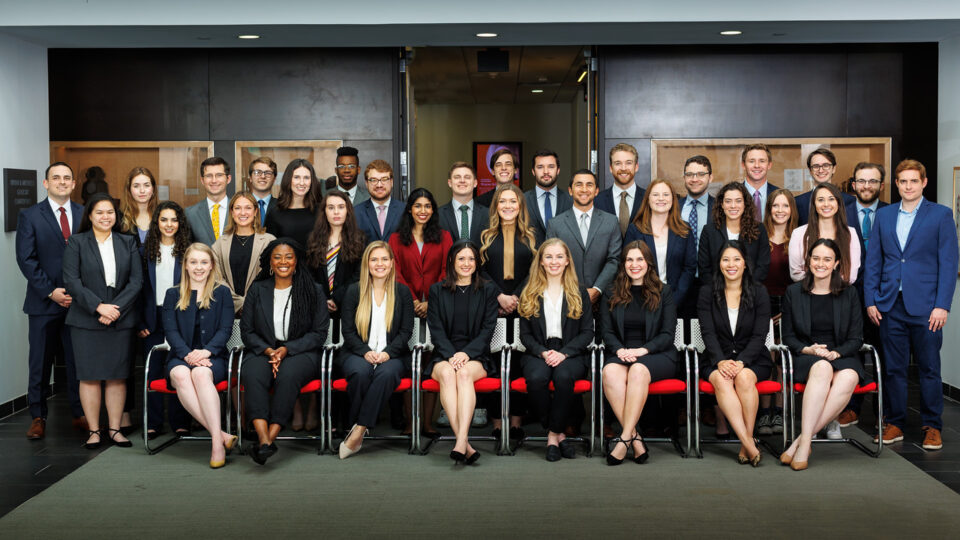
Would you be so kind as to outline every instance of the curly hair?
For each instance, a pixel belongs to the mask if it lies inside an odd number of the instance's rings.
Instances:
[[[329,191],[323,199],[318,212],[314,227],[310,234],[308,239],[306,256],[307,264],[314,269],[319,268],[321,264],[325,264],[326,254],[329,249],[330,224],[326,216],[326,206],[331,199],[340,199],[344,202],[346,209],[346,214],[340,235],[341,248],[338,257],[345,261],[355,262],[362,258],[366,243],[365,233],[358,227],[355,215],[354,208],[347,193],[335,189]]]
[[[746,242],[751,242],[757,239],[760,234],[760,226],[756,218],[752,199],[746,187],[741,182],[733,181],[722,186],[716,196],[716,202],[714,210],[714,223],[721,231],[725,230],[727,218],[723,208],[723,202],[725,195],[728,191],[739,191],[743,199],[744,209],[740,218],[740,239]]]
[[[192,241],[192,233],[182,207],[174,201],[163,201],[157,206],[152,215],[150,225],[145,240],[145,259],[149,262],[159,263],[161,256],[160,248],[162,236],[159,225],[160,214],[165,210],[172,210],[177,220],[178,228],[174,235],[174,243],[173,256],[181,260]]]
[[[609,303],[609,307],[611,311],[618,305],[627,305],[632,302],[633,298],[631,291],[632,280],[626,273],[626,259],[631,250],[639,250],[643,259],[647,262],[647,269],[642,279],[643,302],[647,309],[651,311],[655,309],[660,305],[661,295],[663,288],[663,284],[653,266],[655,259],[649,246],[643,240],[636,240],[629,243],[622,249],[617,273],[614,279],[612,292]]]
[[[400,242],[405,246],[409,246],[414,241],[413,232],[415,225],[412,214],[413,206],[419,198],[426,198],[431,205],[432,213],[430,217],[423,227],[423,235],[424,243],[432,243],[437,244],[442,242],[442,230],[439,223],[439,210],[435,199],[431,192],[424,188],[417,188],[406,198],[406,204],[397,232]]]

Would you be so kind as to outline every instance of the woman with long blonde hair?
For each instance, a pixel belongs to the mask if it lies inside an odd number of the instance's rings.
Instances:
[[[150,227],[150,222],[154,211],[159,203],[157,184],[154,176],[150,170],[144,167],[135,167],[129,173],[120,198],[120,231],[127,234],[136,235],[141,245],[143,244]]]
[[[389,398],[410,366],[408,342],[412,334],[414,313],[413,301],[409,288],[397,280],[394,256],[390,246],[385,241],[373,241],[365,250],[361,260],[359,282],[350,285],[344,297],[341,324],[344,346],[339,359],[348,384],[349,420],[353,425],[339,447],[339,455],[342,460],[360,451],[365,432],[375,425],[382,406]]]
[[[234,448],[237,438],[221,430],[220,399],[215,385],[227,378],[227,342],[231,336],[233,321],[233,304],[229,289],[222,283],[212,250],[203,243],[192,243],[183,255],[182,273],[179,286],[168,289],[164,300],[163,315],[165,337],[170,346],[166,367],[167,378],[184,408],[210,433],[212,446],[210,460],[210,468],[221,468],[225,463],[225,454]]]
[[[574,398],[574,383],[585,376],[588,360],[587,349],[594,336],[590,297],[585,288],[580,286],[568,246],[558,238],[550,238],[542,244],[535,257],[528,282],[521,294],[518,312],[520,316],[520,338],[526,350],[521,359],[523,374],[526,380],[530,406],[534,415],[548,431],[546,459],[551,462],[575,457],[575,450],[563,433],[570,422],[570,413]],[[552,381],[554,387],[552,399],[549,387]]]

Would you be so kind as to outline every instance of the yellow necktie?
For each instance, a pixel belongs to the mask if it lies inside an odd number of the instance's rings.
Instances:
[[[211,214],[212,225],[214,234],[215,240],[219,238],[220,233],[219,226],[220,219],[219,218],[219,204],[214,204]]]

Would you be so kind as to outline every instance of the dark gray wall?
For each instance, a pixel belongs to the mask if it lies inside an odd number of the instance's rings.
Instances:
[[[642,186],[650,182],[650,138],[730,138],[891,136],[893,140],[892,155],[893,162],[909,156],[926,163],[931,181],[927,191],[935,196],[937,72],[937,44],[902,44],[877,46],[820,46],[703,48],[699,47],[600,47],[600,167],[604,185],[611,185],[607,156],[610,148],[619,142],[631,143],[638,149],[640,168],[637,178]]]
[[[51,140],[214,140],[216,153],[233,163],[235,140],[318,139],[343,139],[345,144],[359,148],[363,163],[379,158],[398,163],[397,55],[395,49],[51,49],[48,56]]]

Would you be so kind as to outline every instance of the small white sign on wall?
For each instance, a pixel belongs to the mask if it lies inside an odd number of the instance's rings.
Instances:
[[[784,188],[796,192],[803,191],[803,182],[805,169],[784,169]]]

